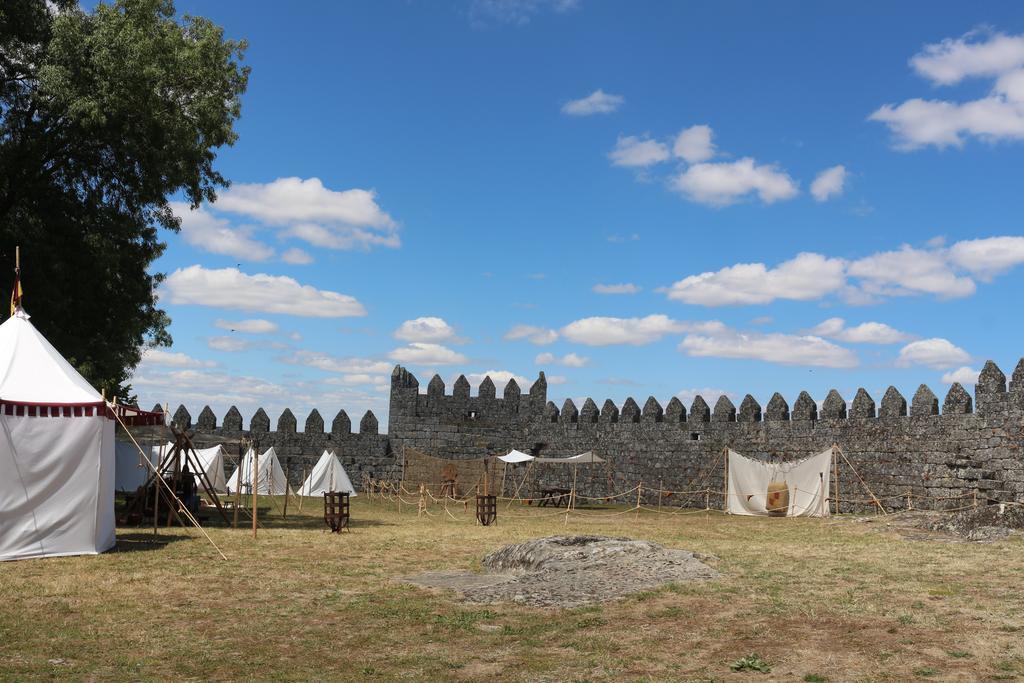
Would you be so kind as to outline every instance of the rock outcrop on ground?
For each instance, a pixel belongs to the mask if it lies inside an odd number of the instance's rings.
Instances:
[[[576,607],[605,601],[674,583],[711,580],[719,574],[701,560],[709,559],[686,550],[670,549],[651,542],[620,537],[588,536],[551,536],[508,545],[485,556],[482,561],[484,572],[478,573],[454,571],[430,572],[406,578],[408,582],[424,587],[455,590],[465,601],[480,603],[508,602],[545,607]]]

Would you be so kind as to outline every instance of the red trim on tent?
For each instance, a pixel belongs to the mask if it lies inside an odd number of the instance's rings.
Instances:
[[[115,405],[108,405],[103,402],[79,403],[51,403],[12,401],[0,400],[0,410],[7,416],[50,417],[90,417],[103,415],[109,419],[117,417],[127,425],[137,426],[165,425],[165,415],[161,412],[144,411],[135,406]]]

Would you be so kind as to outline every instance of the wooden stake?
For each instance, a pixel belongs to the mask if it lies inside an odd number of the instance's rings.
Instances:
[[[976,508],[978,507],[978,490],[976,487],[973,491],[973,507]]]
[[[881,510],[884,515],[888,514],[884,507],[870,489],[857,470],[853,466],[842,449],[835,445],[834,447],[854,473],[864,488],[868,493],[877,507]]]
[[[909,487],[907,490],[906,496],[907,506],[907,510],[911,510],[912,509],[912,505],[911,490]]]
[[[663,479],[659,479],[658,496],[658,504],[657,508],[659,513],[661,512],[663,493]]]
[[[641,503],[642,489],[642,479],[638,482],[637,493],[637,504],[635,517],[635,521],[638,522]]]
[[[252,494],[252,530],[254,540],[257,536],[258,499],[258,460],[259,462],[258,450],[253,448],[252,473],[250,479],[250,483]]]

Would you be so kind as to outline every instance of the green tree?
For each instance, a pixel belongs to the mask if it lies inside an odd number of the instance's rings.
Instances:
[[[176,17],[172,0],[118,0],[85,13],[74,0],[3,0],[0,4],[0,274],[0,295],[9,300],[15,245],[21,245],[24,303],[38,329],[96,386],[126,398],[131,388],[125,384],[147,345],[169,346],[168,317],[158,306],[156,288],[164,277],[149,268],[165,248],[157,229],[179,230],[179,223],[167,205],[170,197],[181,194],[194,206],[215,199],[216,189],[229,183],[213,168],[217,149],[236,140],[234,129],[250,70],[240,65],[246,43],[224,39],[222,28],[201,17]]]

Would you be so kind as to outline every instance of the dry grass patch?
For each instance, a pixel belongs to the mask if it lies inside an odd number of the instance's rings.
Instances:
[[[834,520],[738,518],[712,514],[594,517],[601,511],[565,518],[529,508],[501,509],[498,527],[476,527],[464,511],[418,518],[413,510],[357,497],[353,502],[353,532],[339,537],[325,532],[314,505],[286,520],[269,514],[256,541],[248,530],[209,529],[230,559],[221,562],[206,542],[182,530],[161,530],[159,546],[149,543],[151,532],[125,528],[118,535],[127,551],[98,556],[0,564],[0,679],[311,680],[342,677],[359,680],[622,680],[806,680],[817,681],[1006,680],[1024,677],[1024,545],[1018,538],[986,545],[914,542],[870,525]],[[431,570],[477,568],[483,555],[507,543],[565,532],[631,536],[711,555],[721,578],[707,583],[676,585],[596,606],[558,612],[512,605],[471,605],[400,583],[394,578]],[[733,672],[730,665],[756,653],[772,673]]]

